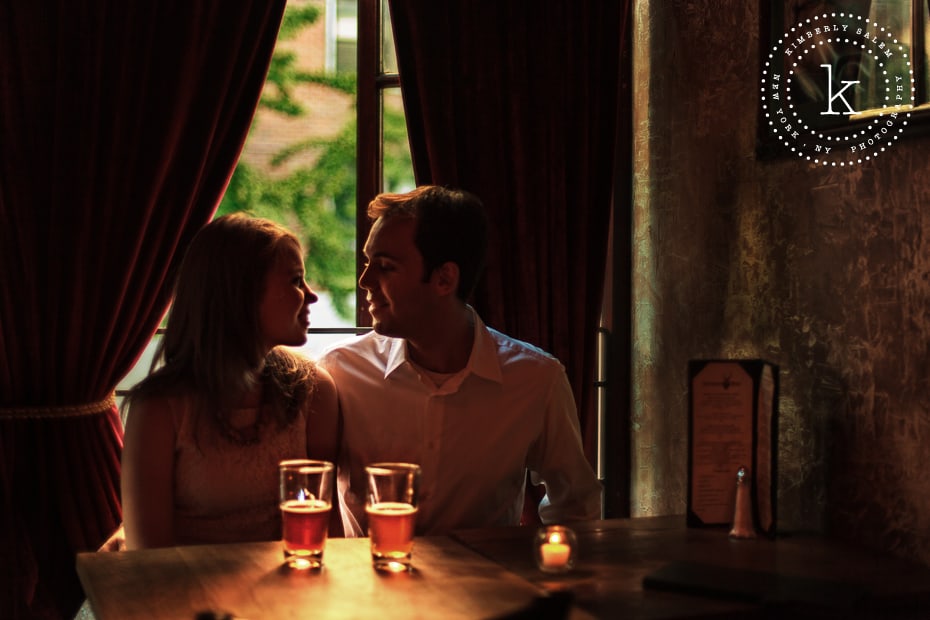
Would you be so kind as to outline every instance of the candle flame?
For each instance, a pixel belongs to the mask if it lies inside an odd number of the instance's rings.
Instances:
[[[296,499],[300,501],[311,501],[317,498],[315,496],[312,492],[305,488],[302,488],[297,491],[296,495]]]
[[[549,538],[549,542],[552,543],[558,544],[563,542],[563,538],[560,532],[551,533]]]

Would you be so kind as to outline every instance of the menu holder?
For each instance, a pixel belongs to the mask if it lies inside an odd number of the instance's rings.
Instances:
[[[770,537],[774,536],[776,523],[777,439],[778,396],[778,367],[763,360],[732,360],[693,360],[689,362],[689,424],[687,524],[692,527],[729,525],[733,523],[736,489],[737,473],[742,466],[748,468],[753,520],[757,532]]]

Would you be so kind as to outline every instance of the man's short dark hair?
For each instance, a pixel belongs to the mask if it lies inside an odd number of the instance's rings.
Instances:
[[[424,281],[428,281],[434,270],[449,261],[458,265],[460,276],[457,295],[462,301],[467,301],[473,292],[485,264],[488,244],[487,219],[482,202],[477,196],[466,191],[433,185],[424,185],[406,193],[396,194],[387,193],[376,196],[369,205],[367,213],[371,219],[386,218],[409,218],[416,222],[414,241],[424,261]]]

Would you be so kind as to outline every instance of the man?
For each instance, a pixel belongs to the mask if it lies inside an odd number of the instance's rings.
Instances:
[[[380,194],[369,204],[368,215],[375,221],[364,248],[367,264],[358,284],[366,291],[374,331],[328,350],[321,361],[336,381],[345,426],[340,460],[339,492],[347,512],[357,523],[347,523],[347,533],[366,534],[364,466],[374,462],[401,461],[418,463],[422,470],[417,535],[440,534],[461,528],[519,524],[522,511],[527,470],[535,484],[545,483],[546,494],[538,508],[543,523],[600,518],[600,485],[583,453],[574,399],[562,365],[546,352],[487,328],[467,302],[484,264],[487,242],[487,225],[480,200],[466,192],[426,185],[406,194]]]

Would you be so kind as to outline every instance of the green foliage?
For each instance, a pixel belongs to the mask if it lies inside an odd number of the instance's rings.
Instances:
[[[290,4],[288,4],[282,19],[281,27],[279,29],[278,40],[287,40],[291,39],[299,33],[303,28],[316,22],[320,16],[320,9],[315,6],[308,5],[300,7]]]
[[[291,52],[282,52],[276,51],[273,55],[266,81],[266,87],[261,96],[259,106],[290,116],[300,116],[304,112],[303,108],[292,96],[292,88],[297,79],[297,72],[293,66],[297,56]]]
[[[337,313],[347,319],[352,319],[352,299],[355,293],[355,163],[354,155],[355,131],[353,122],[334,140],[320,145],[325,149],[316,166],[300,168],[285,177],[274,178],[240,162],[233,176],[217,215],[235,211],[244,211],[282,223],[294,232],[308,251],[305,266],[308,280],[313,288],[329,291]]]
[[[395,111],[385,108],[383,112],[383,165],[382,174],[385,191],[392,192],[406,191],[413,188],[414,182],[412,175],[413,166],[410,153],[406,122],[404,115]]]
[[[311,286],[329,293],[338,314],[350,321],[353,317],[353,301],[356,289],[355,272],[355,121],[345,126],[334,140],[299,142],[287,145],[274,155],[271,165],[279,166],[298,154],[311,150],[320,152],[314,167],[301,167],[286,175],[270,175],[240,161],[233,175],[216,215],[239,211],[274,220],[293,230],[308,251],[305,267]],[[279,48],[274,51],[266,81],[266,88],[259,104],[260,108],[293,117],[304,116],[307,110],[293,97],[294,88],[299,84],[316,83],[354,95],[356,80],[355,75],[333,75],[313,74],[296,69],[297,54]],[[288,5],[279,33],[279,41],[293,38],[302,29],[316,22],[321,13],[315,6],[296,7]]]
[[[294,52],[276,49],[273,54],[266,79],[266,88],[261,97],[260,106],[289,116],[301,116],[305,112],[302,106],[292,96],[294,86],[298,84],[316,83],[355,95],[357,82],[355,74],[339,74],[333,75],[300,71],[296,66],[297,57]],[[293,39],[302,29],[315,23],[320,18],[320,10],[313,6],[296,7],[288,5],[284,15],[278,37],[278,41]]]

